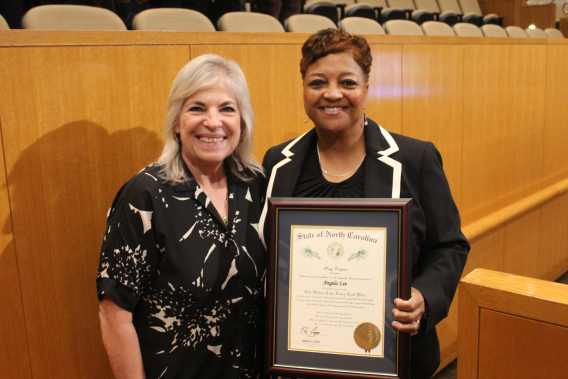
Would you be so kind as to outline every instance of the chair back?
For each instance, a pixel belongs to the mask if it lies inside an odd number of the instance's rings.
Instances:
[[[538,28],[533,29],[529,28],[528,27],[525,31],[529,38],[547,38],[547,35],[542,29]]]
[[[339,15],[338,10],[334,3],[330,1],[324,0],[314,0],[316,1],[311,1],[305,4],[304,9],[304,14],[310,14],[323,16],[329,18],[336,26],[339,19]]]
[[[310,14],[297,14],[289,17],[285,22],[285,27],[286,31],[296,33],[315,33],[323,29],[333,28],[337,28],[335,24],[328,18],[323,16]]]
[[[0,29],[10,29],[10,28],[8,24],[5,19],[4,19],[2,15],[0,15]]]
[[[24,16],[22,22],[23,29],[65,30],[118,30],[126,31],[127,29],[123,21],[113,12],[103,8],[79,5],[41,5],[30,9]]]
[[[438,0],[438,4],[441,11],[442,12],[451,11],[456,13],[457,14],[464,14],[457,0]]]
[[[386,2],[386,0],[356,0],[357,3],[364,3],[376,8],[380,7],[384,9],[388,8],[388,6]]]
[[[347,6],[357,3],[356,2],[355,0],[326,0],[329,1],[336,5],[340,5],[345,4]]]
[[[390,8],[406,10],[414,10],[416,9],[414,4],[412,0],[387,0],[389,7]]]
[[[564,37],[561,31],[557,29],[553,28],[548,28],[544,30],[544,31],[548,38],[564,38]]]
[[[487,25],[482,25],[481,28],[483,35],[487,37],[500,37],[507,38],[508,36],[504,29],[500,26],[492,24],[485,24]]]
[[[482,13],[479,4],[477,0],[458,0],[460,6],[462,10],[464,15],[470,14],[480,15],[481,17]]]
[[[522,28],[515,26],[509,26],[505,28],[505,30],[507,34],[510,38],[528,38],[527,34],[525,32]]]
[[[206,16],[199,12],[193,10],[178,8],[153,8],[141,12],[136,15],[133,20],[133,30],[156,30],[179,31],[216,31],[214,26]]]
[[[357,3],[361,3],[368,4],[374,8],[381,8],[386,9],[389,7],[386,0],[357,0]]]
[[[272,16],[260,13],[252,12],[230,12],[223,15],[218,21],[218,29],[222,31],[235,32],[285,32],[284,28],[278,20]]]
[[[345,18],[352,17],[356,17],[367,18],[372,20],[376,20],[376,14],[375,10],[371,5],[363,3],[359,3],[357,4],[353,4],[346,7],[345,12]]]
[[[423,31],[419,25],[412,21],[404,20],[389,20],[384,24],[384,28],[387,34],[400,35],[424,35]]]
[[[421,27],[425,35],[434,36],[455,36],[453,29],[447,24],[442,22],[434,21],[427,21],[422,24]]]
[[[457,36],[464,37],[483,37],[483,34],[481,30],[475,25],[469,23],[465,23],[461,22],[463,23],[458,23],[453,26],[454,31]]]
[[[360,35],[382,35],[386,34],[383,28],[377,21],[366,18],[354,17],[349,17],[344,19],[339,22],[339,26],[351,34]]]
[[[441,11],[436,1],[437,0],[415,0],[414,3],[415,1],[416,8],[422,10],[426,10],[433,13],[440,13]]]

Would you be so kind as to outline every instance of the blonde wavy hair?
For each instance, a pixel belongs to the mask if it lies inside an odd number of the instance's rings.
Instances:
[[[193,59],[182,68],[174,80],[168,99],[167,110],[164,127],[164,137],[166,141],[163,151],[156,163],[161,166],[160,175],[161,179],[173,185],[185,182],[189,179],[183,168],[181,152],[181,143],[175,141],[173,137],[174,129],[178,124],[181,107],[185,100],[199,90],[221,84],[235,97],[241,118],[241,140],[236,149],[224,161],[225,168],[230,170],[236,177],[246,181],[251,180],[255,174],[264,175],[262,166],[255,160],[252,154],[254,119],[248,86],[244,74],[238,64],[231,60],[226,60],[215,54],[206,54]]]

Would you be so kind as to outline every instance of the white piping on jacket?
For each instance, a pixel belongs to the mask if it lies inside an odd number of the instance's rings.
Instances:
[[[396,143],[390,134],[384,128],[379,125],[380,130],[384,138],[386,139],[390,146],[387,150],[379,151],[378,154],[382,155],[379,160],[393,168],[392,193],[392,198],[396,199],[400,198],[401,180],[402,164],[388,156],[392,154],[400,150],[399,149]]]
[[[271,197],[272,192],[275,178],[277,170],[284,165],[291,161],[290,157],[294,155],[294,154],[288,150],[293,147],[299,140],[305,136],[306,132],[294,140],[284,148],[281,152],[286,158],[279,162],[273,167],[266,193],[265,198],[265,203],[261,215],[259,222],[259,232],[260,238],[266,250],[267,246],[264,235],[264,225],[267,213],[267,208],[268,198]]]

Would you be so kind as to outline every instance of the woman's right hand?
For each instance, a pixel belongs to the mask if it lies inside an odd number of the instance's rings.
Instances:
[[[116,379],[145,379],[145,375],[144,371],[139,343],[136,331],[132,322],[132,313],[125,310],[117,305],[113,300],[105,295],[99,305],[99,314],[102,336],[112,369]]]

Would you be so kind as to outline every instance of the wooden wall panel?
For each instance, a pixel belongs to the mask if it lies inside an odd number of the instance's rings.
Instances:
[[[27,379],[31,378],[31,370],[28,350],[28,346],[20,285],[20,281],[13,237],[11,213],[7,187],[3,147],[0,144],[0,220],[2,231],[0,235],[0,310],[0,326],[0,346],[7,347],[1,350],[0,357],[0,372],[2,377]],[[3,76],[0,76],[1,84]]]
[[[511,51],[511,45],[480,46],[473,45],[464,47],[464,113],[462,187],[461,211],[462,209],[462,223],[466,225],[504,206],[506,191],[506,176],[502,170],[506,161],[507,147],[506,125],[509,116],[510,78],[509,74]]]
[[[161,129],[170,85],[178,71],[189,59],[188,47],[156,47],[73,47],[26,49],[12,49],[1,57],[5,77],[2,87],[2,127],[14,230],[32,368],[34,378],[93,378],[110,377],[110,370],[100,336],[95,283],[101,239],[104,232],[106,213],[116,192],[125,181],[158,156],[161,148]]]
[[[371,49],[373,60],[369,82],[369,87],[368,104],[366,112],[369,117],[390,132],[402,134],[402,46],[398,45],[385,45],[371,44]]]
[[[503,272],[535,278],[540,278],[539,266],[540,254],[540,206],[527,213],[507,223],[505,227],[504,257]]]
[[[568,327],[560,326],[527,319],[486,309],[480,309],[479,340],[479,378],[490,379],[535,377],[536,375],[552,379],[558,379],[565,378],[568,371],[568,361],[565,357],[566,340],[568,340]]]
[[[505,227],[502,226],[478,238],[471,242],[471,248],[466,265],[464,269],[464,275],[469,273],[478,268],[483,268],[498,271],[504,271],[505,257]]]
[[[403,46],[403,121],[402,132],[407,136],[433,142],[440,151],[444,161],[444,169],[450,183],[455,202],[460,203],[462,179],[461,175],[462,157],[463,103],[464,78],[463,65],[463,46],[443,45],[436,46],[426,45]]]
[[[555,280],[565,273],[568,266],[568,254],[567,250],[568,244],[568,193],[564,193],[542,205],[541,210],[540,235],[539,277],[548,280]]]
[[[508,108],[504,109],[507,141],[505,167],[502,167],[506,173],[506,195],[505,205],[509,205],[541,189],[543,156],[545,94],[546,90],[546,46],[538,45],[520,45],[511,47],[511,56],[509,74],[508,98],[510,102]]]
[[[251,95],[255,117],[255,142],[254,153],[257,160],[261,162],[267,149],[273,146],[297,137],[313,127],[311,120],[307,125],[301,121],[308,118],[304,114],[302,80],[299,68],[299,63],[301,56],[301,45],[280,45],[276,46],[262,45],[204,45],[191,47],[191,56],[195,57],[207,53],[216,53],[227,59],[232,59],[239,63],[247,79]]]
[[[548,46],[546,85],[546,92],[544,144],[544,166],[543,187],[551,185],[567,177],[568,177],[568,149],[565,142],[568,141],[568,108],[567,104],[568,94],[568,76],[566,73],[566,62],[568,62],[568,46],[563,45],[561,46]]]

